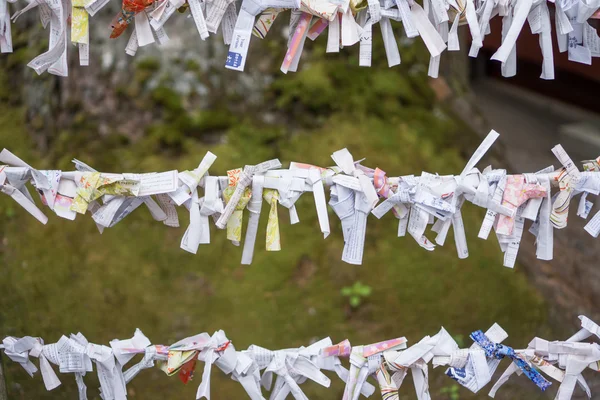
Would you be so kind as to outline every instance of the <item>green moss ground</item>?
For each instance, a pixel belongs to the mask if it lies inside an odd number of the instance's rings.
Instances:
[[[224,329],[239,350],[253,343],[274,349],[308,344],[312,340],[329,335],[337,342],[347,337],[355,344],[374,342],[397,336],[406,336],[411,344],[438,331],[441,325],[466,341],[470,332],[499,322],[510,334],[507,344],[523,348],[533,336],[548,337],[547,307],[519,270],[502,268],[502,255],[495,240],[481,241],[476,236],[485,211],[467,203],[463,211],[471,257],[459,261],[450,231],[446,246],[428,254],[409,237],[396,238],[397,222],[390,214],[381,220],[369,219],[363,266],[345,265],[340,259],[343,246],[339,220],[330,212],[332,236],[322,239],[310,193],[298,200],[299,225],[290,226],[286,208],[280,207],[282,251],[268,253],[263,249],[267,212],[263,212],[253,265],[240,266],[241,250],[225,240],[225,233],[212,228],[210,245],[202,246],[196,256],[178,249],[189,217],[180,211],[181,227],[174,230],[154,221],[143,207],[101,236],[88,215],[71,222],[50,215],[47,226],[42,226],[6,196],[0,196],[0,335],[36,335],[54,343],[61,334],[82,331],[92,342],[105,343],[114,338],[129,338],[138,326],[155,343],[167,344],[196,333]],[[103,171],[149,171],[194,168],[208,149],[219,156],[210,173],[223,173],[226,169],[278,157],[283,161],[300,161],[331,166],[330,153],[347,146],[356,159],[366,157],[365,166],[378,166],[396,176],[424,170],[446,174],[459,172],[479,140],[436,103],[423,72],[427,61],[422,46],[401,46],[403,67],[387,70],[381,40],[375,37],[373,69],[358,69],[355,54],[324,55],[324,37],[310,46],[299,73],[278,76],[265,91],[263,103],[231,113],[227,105],[242,98],[240,93],[218,93],[212,109],[187,111],[178,95],[170,89],[168,80],[148,93],[144,85],[160,67],[150,59],[140,64],[131,83],[116,90],[122,101],[150,107],[162,118],[147,128],[142,139],[133,143],[121,132],[99,136],[94,121],[79,110],[71,128],[53,134],[48,153],[38,154],[30,140],[18,102],[6,106],[0,116],[0,147],[7,147],[34,166],[71,169],[70,161],[74,156]],[[169,378],[157,369],[143,371],[128,387],[132,399],[193,399],[201,377],[201,364],[193,382],[185,386],[175,377]],[[32,379],[20,367],[5,360],[11,399],[73,399],[77,397],[73,376],[62,376],[63,385],[48,394],[39,375]],[[213,369],[212,399],[246,398],[241,387]],[[353,312],[339,290],[358,281],[373,287],[372,294]],[[536,399],[540,395],[523,376],[498,394],[497,399]],[[344,385],[332,374],[332,388],[328,390],[309,382],[301,386],[310,399],[340,399]],[[449,398],[439,390],[453,382],[439,369],[430,373],[431,394],[436,399]],[[99,398],[95,373],[85,378],[90,400]],[[12,98],[6,76],[0,75],[0,99]],[[407,381],[400,392],[403,399],[415,399],[412,383]],[[204,134],[223,134],[223,140],[208,146]],[[277,116],[271,124],[261,122],[264,109]],[[475,398],[461,387],[460,399]],[[477,398],[488,398],[485,390]]]
[[[185,226],[174,230],[152,220],[146,210],[140,209],[117,226],[100,236],[88,215],[72,223],[51,215],[47,226],[40,225],[4,195],[0,197],[2,245],[0,254],[3,288],[0,304],[0,330],[3,335],[38,335],[54,342],[60,334],[81,331],[92,341],[105,343],[112,339],[129,337],[137,326],[156,343],[168,343],[195,333],[223,328],[240,350],[253,343],[273,348],[301,345],[330,334],[337,341],[347,337],[354,343],[369,343],[404,334],[412,343],[444,326],[450,333],[463,335],[498,322],[510,332],[509,344],[523,347],[532,336],[546,333],[544,304],[519,271],[502,268],[499,248],[493,239],[485,243],[475,237],[484,212],[469,204],[463,209],[471,257],[458,261],[451,233],[446,246],[428,254],[410,238],[395,238],[396,222],[391,216],[369,220],[364,264],[358,267],[341,263],[342,241],[339,223],[331,212],[332,235],[324,241],[320,234],[312,199],[308,193],[298,203],[301,223],[290,227],[286,209],[279,207],[283,251],[268,253],[264,250],[264,217],[261,226],[253,265],[240,266],[241,249],[226,242],[224,232],[212,229],[211,245],[201,247],[196,256],[178,249]],[[357,157],[367,157],[366,163],[400,175],[425,169],[443,174],[459,171],[463,165],[462,148],[447,144],[458,131],[450,125],[430,123],[420,126],[418,115],[408,124],[398,117],[382,123],[381,119],[357,118],[351,119],[334,116],[319,129],[276,140],[276,145],[266,145],[258,127],[239,126],[230,130],[227,143],[209,147],[195,142],[186,143],[186,150],[180,157],[142,156],[132,146],[113,149],[111,170],[127,169],[141,171],[190,168],[197,164],[207,149],[220,156],[211,171],[220,172],[231,167],[275,157],[331,165],[330,153],[346,145]],[[201,373],[187,386],[155,369],[144,372],[130,384],[130,396],[137,398],[193,398]],[[31,380],[19,366],[10,364],[7,369],[12,398],[29,399],[76,398],[73,376],[62,376],[63,386],[47,394],[39,376]],[[1,116],[2,136],[14,151],[39,165],[47,162],[31,151],[17,113]],[[339,289],[359,280],[373,287],[373,294],[355,311],[351,311]],[[212,390],[215,399],[243,397],[241,386],[214,370]],[[332,391],[308,383],[302,386],[311,399],[334,399],[344,388],[335,378]],[[432,375],[432,392],[440,399],[439,386],[452,383],[437,370]],[[530,385],[522,385],[518,398],[534,398],[535,392]],[[87,377],[90,398],[97,398],[95,376]],[[406,382],[403,393],[413,397],[411,384]],[[450,128],[447,139],[438,133]],[[189,218],[180,212],[182,226]],[[471,397],[461,388],[461,398]]]

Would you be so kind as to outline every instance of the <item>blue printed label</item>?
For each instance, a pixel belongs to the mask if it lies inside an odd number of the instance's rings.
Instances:
[[[243,59],[243,56],[239,53],[232,52],[228,52],[228,54],[226,62],[226,67],[230,67],[237,68],[241,66],[241,63]]]

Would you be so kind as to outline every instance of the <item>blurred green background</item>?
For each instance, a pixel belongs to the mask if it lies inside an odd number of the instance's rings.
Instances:
[[[39,336],[53,343],[63,334],[82,332],[91,342],[106,343],[113,338],[129,338],[138,327],[155,343],[168,344],[193,334],[223,329],[239,351],[254,343],[272,349],[306,345],[328,335],[336,342],[348,338],[354,344],[365,344],[405,335],[412,344],[444,327],[464,346],[470,345],[469,333],[497,322],[509,332],[508,344],[521,349],[535,336],[553,338],[546,303],[517,267],[513,270],[502,267],[502,255],[496,240],[482,241],[476,238],[485,211],[468,204],[463,208],[470,258],[458,260],[451,231],[445,246],[428,253],[409,237],[396,238],[397,220],[391,216],[369,219],[363,266],[345,265],[341,260],[343,242],[338,218],[330,211],[332,234],[325,241],[320,233],[312,196],[304,195],[297,204],[301,223],[291,226],[286,209],[279,207],[282,251],[267,253],[263,246],[267,212],[262,213],[253,265],[240,266],[241,250],[225,240],[225,232],[211,228],[211,244],[201,246],[196,256],[178,248],[190,216],[180,210],[181,228],[170,228],[154,221],[143,207],[100,236],[89,215],[67,222],[46,211],[50,222],[43,227],[8,197],[0,195],[0,335]],[[23,65],[37,53],[27,43],[41,29],[35,26],[35,33],[15,33],[16,54],[3,57],[4,68],[0,75],[0,143],[35,167],[73,170],[70,160],[75,157],[105,172],[139,172],[195,168],[207,150],[218,155],[211,174],[277,157],[285,164],[294,160],[328,167],[333,151],[346,147],[367,166],[379,167],[394,176],[425,171],[443,174],[458,173],[481,139],[454,114],[426,75],[428,57],[421,43],[400,39],[402,66],[388,70],[380,36],[374,35],[373,69],[358,68],[357,48],[345,49],[339,54],[325,55],[325,37],[307,45],[297,74],[283,75],[277,71],[285,50],[282,38],[273,32],[264,42],[254,38],[245,76],[224,69],[218,52],[209,66],[187,56],[165,57],[141,53],[135,61],[105,69],[90,67],[89,78],[74,65],[71,78],[37,77]],[[188,386],[156,369],[144,370],[128,387],[130,399],[194,399],[203,366],[199,362],[194,380]],[[31,377],[4,357],[10,399],[75,399],[78,392],[72,375],[61,375],[63,386],[46,393],[40,376]],[[431,395],[436,399],[487,398],[487,389],[476,396],[452,382],[439,368],[430,372]],[[246,398],[243,388],[213,368],[211,391],[212,399]],[[499,399],[537,399],[542,395],[524,376],[513,380],[497,394]],[[333,375],[330,390],[309,381],[301,386],[310,399],[341,399],[343,384]],[[107,100],[85,91],[84,79],[103,81],[118,112],[96,112]],[[13,77],[25,77],[40,104],[49,104],[50,111],[34,106]],[[367,289],[355,308],[343,293],[358,282]],[[99,398],[95,373],[85,377],[90,400]],[[177,89],[183,77],[199,82],[206,91]],[[402,399],[416,399],[410,377],[401,388]],[[456,97],[467,89],[449,79],[447,89]],[[121,123],[148,112],[152,116],[134,125]],[[287,21],[273,28],[276,33]]]

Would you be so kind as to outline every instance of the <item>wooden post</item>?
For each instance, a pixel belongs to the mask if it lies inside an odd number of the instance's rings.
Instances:
[[[6,379],[3,368],[2,357],[2,351],[0,351],[0,400],[8,400],[8,393],[7,388]]]

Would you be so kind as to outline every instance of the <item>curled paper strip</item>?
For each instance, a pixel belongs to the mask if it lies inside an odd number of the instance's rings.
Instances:
[[[138,47],[156,43],[160,46],[169,40],[164,28],[165,22],[177,11],[191,15],[202,41],[221,28],[225,45],[230,45],[224,67],[239,71],[244,71],[252,35],[263,38],[267,35],[275,19],[285,11],[290,9],[289,38],[281,68],[284,73],[296,71],[307,39],[314,40],[328,28],[327,52],[339,52],[340,48],[359,44],[359,66],[371,66],[373,25],[380,25],[389,67],[401,64],[401,57],[391,21],[401,22],[408,38],[421,37],[430,54],[428,74],[432,77],[438,77],[441,53],[446,50],[458,51],[460,46],[458,32],[459,25],[467,25],[472,39],[469,56],[476,58],[491,27],[490,20],[496,16],[502,18],[502,43],[491,59],[501,62],[503,76],[510,77],[516,74],[516,41],[527,21],[532,33],[538,35],[542,57],[541,79],[554,79],[554,61],[550,4],[554,7],[556,34],[559,52],[567,52],[570,61],[591,65],[593,57],[600,57],[600,38],[596,30],[587,22],[591,18],[600,18],[600,0],[545,1],[539,0],[500,1],[488,0],[423,0],[423,6],[412,0],[243,0],[236,16],[236,3],[231,0],[121,0],[121,11],[114,17],[109,35],[112,39],[121,35],[128,29],[132,30],[125,52],[132,56],[136,54]],[[12,21],[33,8],[38,7],[44,29],[50,21],[50,49],[28,64],[39,74],[47,70],[53,74],[67,77],[67,24],[71,24],[71,42],[78,45],[81,65],[89,65],[89,20],[107,4],[108,0],[72,0],[35,0],[12,16]],[[16,0],[0,0],[0,49],[2,53],[12,52],[11,21],[9,4]]]
[[[241,384],[251,400],[264,400],[262,389],[270,390],[270,400],[283,400],[290,394],[297,400],[308,400],[300,385],[310,381],[329,388],[331,381],[322,371],[332,371],[346,384],[342,400],[357,400],[360,396],[369,397],[375,392],[375,386],[367,381],[372,376],[384,400],[397,400],[402,383],[408,372],[412,373],[416,395],[419,400],[430,400],[428,372],[430,362],[435,367],[448,365],[447,375],[473,392],[477,392],[489,383],[494,372],[505,357],[512,361],[507,369],[490,391],[490,397],[515,373],[524,374],[544,392],[552,383],[543,374],[560,383],[557,400],[571,400],[577,383],[590,398],[592,393],[581,373],[587,368],[600,372],[600,345],[596,342],[600,337],[600,327],[586,316],[580,316],[582,329],[566,340],[551,342],[535,337],[525,349],[517,349],[501,344],[509,335],[496,323],[485,333],[478,331],[472,332],[473,345],[467,349],[461,349],[450,334],[443,328],[434,336],[427,336],[412,346],[407,346],[407,338],[401,337],[367,345],[352,346],[347,339],[335,345],[329,337],[317,341],[305,347],[272,350],[252,344],[247,350],[236,350],[232,342],[221,329],[212,335],[202,333],[183,339],[169,346],[153,344],[138,328],[131,339],[110,341],[110,347],[91,343],[80,333],[61,337],[57,343],[45,344],[42,339],[26,336],[22,338],[5,337],[0,346],[8,358],[21,365],[31,377],[39,370],[30,358],[39,358],[40,369],[47,391],[57,388],[61,383],[52,366],[57,365],[62,374],[73,373],[78,386],[80,400],[87,399],[87,388],[82,378],[96,366],[100,383],[101,397],[106,400],[127,400],[126,385],[143,370],[156,366],[170,376],[177,374],[183,383],[187,384],[193,376],[198,362],[204,362],[204,368],[195,399],[210,398],[211,389],[210,381],[213,364],[224,373]],[[124,371],[125,366],[138,355],[142,355],[141,360]],[[348,359],[349,370],[343,366],[343,359]]]
[[[369,213],[380,219],[391,210],[398,221],[398,236],[410,234],[423,249],[433,251],[437,245],[443,245],[449,229],[453,228],[458,258],[465,258],[469,255],[461,209],[466,202],[487,209],[478,237],[486,240],[493,228],[504,255],[503,266],[514,268],[526,219],[534,221],[529,230],[536,237],[537,257],[544,260],[552,260],[553,229],[566,228],[569,205],[574,197],[581,194],[577,215],[587,219],[593,206],[586,196],[600,194],[600,164],[594,160],[584,162],[584,171],[579,171],[560,145],[552,149],[563,167],[557,170],[552,166],[536,172],[510,175],[504,170],[487,167],[481,171],[475,167],[500,135],[492,130],[474,153],[460,175],[441,175],[423,172],[419,175],[388,176],[381,168],[370,168],[355,160],[347,148],[334,152],[332,158],[337,165],[326,168],[294,162],[286,169],[281,169],[281,162],[276,159],[229,170],[226,176],[209,176],[208,171],[217,157],[208,151],[196,169],[182,172],[172,171],[139,174],[127,173],[120,174],[100,172],[75,159],[76,171],[37,170],[4,148],[0,156],[0,176],[0,192],[9,196],[45,225],[47,218],[35,204],[27,189],[28,182],[36,189],[43,203],[60,217],[72,220],[79,214],[90,213],[100,232],[118,223],[144,203],[155,220],[172,227],[180,226],[175,207],[183,205],[189,210],[190,221],[181,241],[181,248],[195,254],[201,244],[210,244],[210,215],[217,229],[226,229],[228,240],[238,247],[245,236],[241,262],[249,265],[252,261],[263,200],[267,202],[266,251],[279,251],[285,246],[285,238],[280,233],[279,206],[287,207],[292,225],[301,222],[294,204],[305,192],[312,192],[321,231],[326,239],[330,232],[327,203],[340,220],[344,242],[342,260],[351,264],[362,264],[367,224]],[[600,210],[590,220],[584,229],[594,237],[600,235]],[[429,224],[437,235],[432,242],[426,235]],[[247,226],[242,225],[246,208],[249,214]],[[329,187],[330,199],[326,200],[325,187]],[[559,187],[553,197],[552,186]]]

